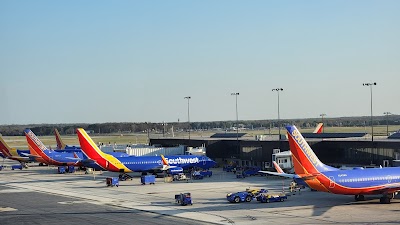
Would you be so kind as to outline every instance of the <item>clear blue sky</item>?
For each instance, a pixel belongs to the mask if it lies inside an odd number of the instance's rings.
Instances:
[[[321,1],[182,1],[27,1],[1,0],[0,5],[0,124],[56,123],[135,122],[187,121],[187,101],[183,98],[190,95],[190,121],[235,120],[235,97],[230,93],[239,91],[238,102],[239,120],[277,119],[277,93],[270,90],[280,87],[285,89],[280,95],[281,118],[318,118],[322,112],[329,117],[370,115],[370,89],[362,86],[362,82],[378,82],[373,88],[374,105],[374,115],[382,115],[385,110],[400,115],[399,92],[400,75],[400,1],[369,1],[365,0]]]

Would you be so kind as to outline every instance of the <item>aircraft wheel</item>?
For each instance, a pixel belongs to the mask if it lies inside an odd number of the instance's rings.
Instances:
[[[390,204],[390,199],[391,201],[390,197],[385,196],[380,198],[380,203],[385,204]]]
[[[236,203],[239,203],[240,201],[240,199],[237,195],[234,199],[235,204]]]
[[[364,201],[365,200],[365,196],[363,195],[355,195],[355,200],[358,201]]]
[[[390,196],[391,199],[394,199],[396,194],[397,193],[391,193]]]
[[[250,202],[252,200],[251,196],[246,196],[245,200],[246,202]]]

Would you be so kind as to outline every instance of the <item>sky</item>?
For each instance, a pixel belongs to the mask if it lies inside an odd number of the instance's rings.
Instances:
[[[236,98],[231,93],[241,93],[237,96],[239,120],[251,120],[278,119],[278,93],[271,89],[284,88],[279,94],[280,117],[284,119],[305,118],[319,118],[323,112],[327,117],[370,116],[370,88],[361,84],[377,82],[373,87],[373,115],[383,115],[383,111],[400,115],[399,92],[400,74],[400,1],[337,0],[333,1],[257,1],[214,0],[192,1],[177,0],[163,1],[112,1],[90,0],[85,1],[1,0],[0,8],[0,124],[83,123],[126,122],[168,122],[187,121],[188,100],[184,96],[190,96],[190,121],[236,120]]]

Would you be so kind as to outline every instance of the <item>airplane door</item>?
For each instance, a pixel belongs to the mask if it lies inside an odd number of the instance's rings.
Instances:
[[[390,183],[391,183],[392,178],[389,174],[387,177],[387,182]]]
[[[106,161],[106,168],[109,168],[109,163],[110,162]]]
[[[383,160],[383,167],[389,167],[389,160]]]
[[[207,161],[206,162],[206,158],[204,156],[200,159],[203,161],[203,166],[205,166]]]
[[[334,188],[335,186],[335,180],[333,176],[331,176],[329,177],[330,181],[329,188]]]

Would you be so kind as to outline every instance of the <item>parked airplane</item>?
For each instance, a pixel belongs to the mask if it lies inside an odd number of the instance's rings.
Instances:
[[[383,194],[379,201],[382,203],[390,203],[391,200],[400,189],[400,167],[384,168],[376,168],[345,170],[341,170],[326,165],[321,162],[295,126],[287,126],[289,144],[293,159],[295,174],[305,181],[310,188],[320,191],[337,194],[350,195],[354,195],[357,202],[365,199],[365,195]]]
[[[131,172],[139,172],[148,171],[165,170],[174,167],[183,167],[181,168],[194,167],[209,168],[215,165],[215,162],[209,158],[205,156],[182,155],[178,156],[168,156],[164,157],[156,156],[138,156],[116,157],[106,154],[100,150],[89,136],[84,129],[80,128],[77,131],[78,138],[84,154],[87,158],[97,164],[100,169],[109,171],[126,173]]]
[[[75,152],[78,153],[82,153],[81,147],[79,146],[70,146],[65,144],[60,135],[57,129],[55,129],[55,133],[57,145],[57,150],[55,151],[71,152],[71,153]],[[106,154],[109,154],[114,156],[121,157],[130,156],[129,154],[122,152],[107,151]],[[79,156],[82,156],[82,154],[79,154]]]
[[[25,166],[25,163],[34,161],[34,159],[28,156],[29,154],[29,150],[17,150],[19,149],[9,147],[9,146],[5,141],[1,135],[0,136],[0,152],[3,154],[4,158],[10,159],[18,161]]]
[[[34,157],[38,161],[45,164],[50,165],[55,165],[59,166],[66,165],[82,166],[83,165],[81,161],[83,157],[82,151],[79,147],[73,146],[69,146],[71,147],[66,146],[66,149],[55,150],[47,149],[43,143],[40,140],[30,129],[27,129],[24,131],[28,142],[30,156]],[[110,152],[106,154],[108,154],[119,157],[129,156],[128,154],[119,152]],[[90,168],[90,164],[86,164],[85,166]]]
[[[46,148],[46,147],[29,128],[24,130],[30,152],[30,156],[35,157],[35,160],[48,165],[64,166],[69,165],[77,166],[81,166],[80,158],[76,158],[77,154],[83,154],[79,152],[67,152],[50,150]]]
[[[313,132],[314,133],[322,133],[323,129],[323,123],[319,123]]]
[[[58,130],[56,128],[55,130],[55,134],[57,146],[58,151],[59,150],[68,150],[72,149],[72,150],[76,149],[80,149],[80,147],[78,146],[70,146],[65,144],[61,138],[61,135],[60,135]]]

